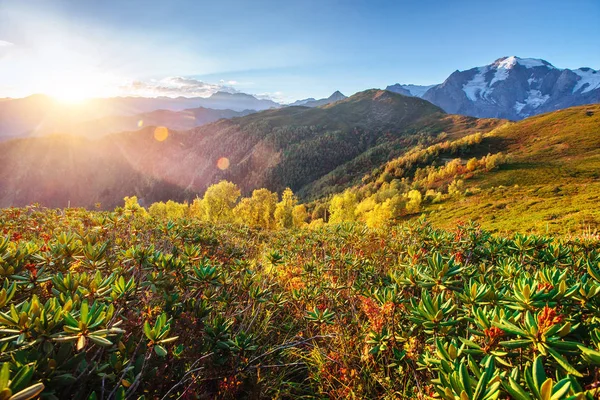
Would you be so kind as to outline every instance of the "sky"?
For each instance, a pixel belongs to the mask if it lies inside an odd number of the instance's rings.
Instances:
[[[218,90],[245,92],[286,102],[309,97],[323,98],[338,90],[347,95],[370,88],[382,88],[395,83],[432,84],[442,82],[451,72],[488,64],[501,57],[511,55],[546,59],[558,68],[600,67],[600,0],[506,0],[499,2],[476,0],[315,1],[195,0],[138,1],[134,0],[0,0],[0,97],[22,97],[35,93],[43,93],[67,99],[124,95],[157,96],[206,96]]]

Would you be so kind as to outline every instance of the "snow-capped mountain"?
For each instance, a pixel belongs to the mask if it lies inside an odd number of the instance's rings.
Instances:
[[[581,68],[574,70],[557,68],[545,60],[512,56],[498,59],[492,64],[463,71],[455,71],[444,82],[429,89],[422,97],[447,111],[445,112],[481,117],[492,117],[518,120],[533,115],[573,106],[600,102],[600,72],[589,68]]]
[[[397,83],[386,87],[386,90],[405,95],[409,96],[418,97],[422,98],[423,96],[428,90],[437,85],[423,85],[405,84],[401,84]]]
[[[347,97],[339,91],[337,91],[327,98],[317,100],[313,98],[310,98],[296,101],[296,102],[289,104],[289,106],[296,106],[315,107],[324,105],[332,103],[347,98]]]

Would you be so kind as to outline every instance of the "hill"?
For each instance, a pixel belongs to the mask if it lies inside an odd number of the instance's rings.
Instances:
[[[0,160],[2,164],[0,206],[23,205],[36,202],[51,206],[77,205],[91,207],[98,202],[110,208],[121,202],[124,194],[136,195],[148,203],[170,197],[176,200],[190,199],[203,192],[209,184],[225,179],[236,182],[245,194],[256,188],[263,187],[280,191],[287,187],[314,197],[322,195],[325,191],[314,186],[317,181],[338,168],[347,165],[346,185],[386,160],[418,143],[436,141],[439,134],[445,130],[459,134],[463,126],[492,128],[500,122],[481,122],[465,117],[451,117],[427,101],[379,90],[368,90],[337,102],[316,108],[290,107],[265,111],[243,117],[220,121],[187,131],[172,131],[156,140],[154,127],[148,127],[137,132],[114,134],[95,140],[58,136],[44,139],[34,138],[0,143]]]
[[[472,195],[451,202],[440,207],[430,207],[429,219],[440,225],[449,226],[452,221],[474,219],[489,229],[506,232],[525,231],[565,233],[600,229],[600,212],[597,206],[600,190],[600,105],[587,105],[554,112],[530,118],[498,129],[482,142],[483,151],[503,151],[508,157],[508,162],[498,169],[485,174],[477,175],[465,182]]]
[[[354,188],[359,201],[387,189],[390,184],[403,190],[417,189],[423,197],[420,209],[412,212],[402,211],[400,219],[414,218],[424,214],[434,224],[448,228],[462,221],[475,220],[487,229],[500,232],[531,231],[537,232],[568,233],[600,228],[600,213],[596,206],[600,189],[600,105],[588,105],[552,112],[513,123],[506,123],[478,137],[470,136],[426,146],[418,146],[364,177]]]

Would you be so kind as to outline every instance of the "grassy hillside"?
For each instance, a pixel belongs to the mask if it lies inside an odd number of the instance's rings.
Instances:
[[[450,130],[433,140],[423,140],[404,149],[399,156],[386,162],[360,178],[349,182],[354,185],[345,192],[312,203],[313,217],[336,223],[358,221],[374,227],[388,226],[400,221],[425,216],[436,225],[449,228],[465,221],[474,220],[493,232],[579,233],[600,228],[600,214],[596,206],[600,186],[600,105],[590,105],[568,109],[530,118],[517,123],[478,120],[465,122],[457,132]],[[335,193],[345,189],[327,178],[342,176],[350,164],[346,164],[314,183]],[[486,124],[497,126],[490,130],[479,129]]]
[[[493,136],[483,140],[483,151],[502,151],[508,155],[508,162],[497,170],[475,176],[465,181],[472,195],[450,201],[438,206],[434,205],[428,208],[428,219],[441,226],[451,226],[458,220],[476,220],[488,229],[503,232],[525,231],[565,233],[600,229],[600,210],[597,206],[600,197],[600,105],[588,105],[554,112],[530,118],[520,122],[508,124],[494,131]]]

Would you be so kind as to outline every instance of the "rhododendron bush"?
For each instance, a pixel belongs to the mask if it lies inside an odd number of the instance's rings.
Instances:
[[[598,395],[600,356],[600,239],[595,235],[558,239],[531,235],[495,236],[473,224],[459,224],[452,232],[433,229],[424,220],[383,230],[371,229],[359,223],[326,225],[313,229],[279,229],[216,224],[170,213],[148,212],[137,205],[103,213],[76,209],[54,210],[33,207],[0,211],[0,351],[0,399],[27,399],[39,396],[50,399],[211,398],[341,398],[545,399],[592,398]]]

